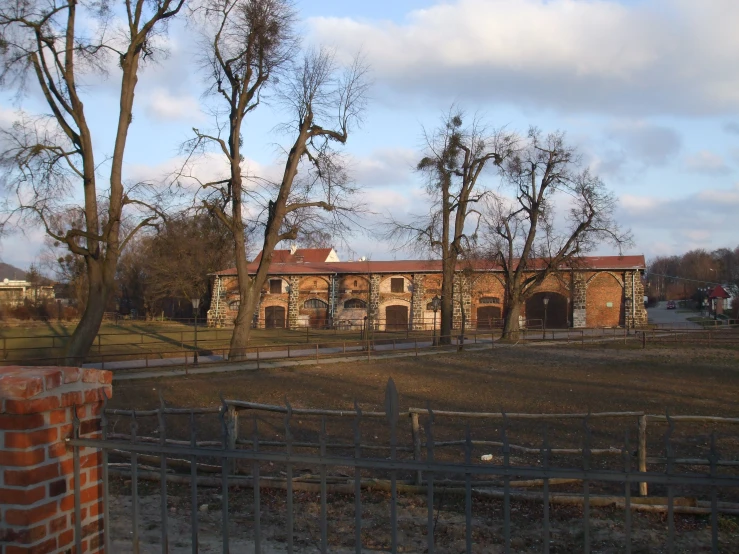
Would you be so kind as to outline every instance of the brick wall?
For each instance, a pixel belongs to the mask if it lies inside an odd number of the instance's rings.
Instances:
[[[99,438],[102,401],[112,395],[111,372],[91,369],[48,367],[11,367],[0,368],[0,554],[52,554],[74,552],[74,487],[73,456],[65,441],[73,432],[73,409],[80,422],[79,437]],[[82,552],[97,553],[103,551],[101,457],[98,451],[83,448],[80,452],[80,473]]]

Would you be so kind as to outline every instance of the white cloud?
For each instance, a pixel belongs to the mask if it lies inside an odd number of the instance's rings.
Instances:
[[[370,187],[407,184],[414,179],[414,168],[420,158],[419,152],[406,148],[387,148],[373,151],[367,156],[356,157],[351,158],[350,167],[352,177],[358,185]]]
[[[195,97],[189,94],[177,95],[166,89],[162,88],[157,88],[144,98],[146,114],[155,121],[176,121],[180,120],[191,121],[203,120],[203,114],[200,109],[198,101]]]
[[[731,170],[727,165],[722,157],[712,152],[703,150],[687,157],[685,161],[685,165],[686,169],[692,172],[716,175],[722,175],[730,172]]]
[[[398,90],[455,97],[467,97],[573,110],[643,113],[734,113],[739,106],[739,36],[734,29],[739,16],[739,3],[732,0],[650,0],[626,6],[614,0],[457,0],[410,12],[404,25],[383,21],[361,21],[345,18],[318,17],[309,20],[314,41],[338,45],[339,52],[349,55],[362,48],[379,78]]]

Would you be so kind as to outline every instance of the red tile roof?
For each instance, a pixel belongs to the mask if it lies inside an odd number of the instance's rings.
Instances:
[[[309,262],[306,258],[306,263],[272,263],[269,271],[270,275],[314,275],[337,274],[370,274],[393,273],[441,273],[441,260],[354,261],[346,262]],[[633,255],[631,256],[604,256],[582,257],[572,264],[572,268],[608,270],[646,269],[646,263],[643,255]],[[501,271],[501,267],[494,262],[481,260],[471,263],[476,271]],[[236,275],[236,269],[232,268],[215,273],[223,276]],[[255,261],[249,265],[249,273],[255,273],[259,264]],[[544,264],[543,260],[535,260],[531,268],[542,268]]]
[[[731,297],[724,288],[720,285],[716,285],[708,294],[708,298],[721,298],[726,299]]]
[[[274,250],[272,257],[272,264],[297,263],[302,255],[303,262],[314,263],[325,262],[333,248],[306,248],[304,249],[296,249],[295,254],[291,254],[290,250]],[[262,253],[261,250],[252,263],[258,263],[261,259]]]

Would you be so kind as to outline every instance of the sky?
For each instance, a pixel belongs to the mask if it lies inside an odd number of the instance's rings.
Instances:
[[[739,242],[739,37],[734,28],[739,16],[737,0],[464,0],[438,1],[406,0],[362,2],[331,0],[297,1],[305,45],[324,45],[335,49],[337,59],[344,62],[361,50],[371,68],[373,84],[363,122],[350,136],[345,150],[355,182],[363,187],[365,200],[378,216],[366,220],[366,226],[378,228],[387,213],[405,219],[423,207],[422,178],[412,170],[422,154],[422,128],[433,128],[452,104],[481,115],[493,126],[523,132],[532,124],[546,132],[562,130],[583,155],[584,163],[599,175],[620,201],[615,218],[633,232],[634,244],[627,253],[653,256],[679,253],[695,248],[735,247]],[[192,136],[192,127],[207,128],[210,119],[202,112],[204,81],[193,61],[199,48],[185,25],[176,22],[162,40],[169,56],[141,71],[126,158],[125,178],[130,181],[162,178],[180,159],[179,145]],[[285,114],[268,104],[249,118],[244,135],[245,152],[254,171],[274,171],[279,161],[279,147],[286,138],[275,130]],[[117,74],[113,65],[108,78],[88,77],[84,99],[100,158],[112,150]],[[0,240],[0,260],[24,268],[36,259],[44,237],[38,229],[29,228]],[[357,232],[340,256],[367,256],[375,260],[417,257],[415,252],[394,250],[393,244]],[[0,98],[0,126],[11,123],[21,108],[33,114],[45,111],[37,92],[32,90],[19,102],[6,91]],[[499,184],[494,172],[487,173],[484,184],[494,190]],[[598,254],[614,253],[610,247],[602,246]]]

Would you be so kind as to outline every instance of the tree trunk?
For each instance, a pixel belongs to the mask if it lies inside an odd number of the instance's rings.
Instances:
[[[521,303],[517,295],[511,294],[506,299],[504,320],[502,338],[509,340],[518,340],[520,333],[520,326],[519,322]]]
[[[107,303],[114,288],[110,279],[106,277],[111,273],[104,270],[104,265],[115,264],[111,260],[99,261],[87,258],[88,296],[84,312],[67,345],[65,355],[65,364],[71,366],[81,366],[92,346],[99,331]]]
[[[453,292],[454,270],[454,265],[448,263],[449,267],[443,267],[441,295],[441,320],[439,345],[447,345],[451,344],[452,327],[453,319]]]

